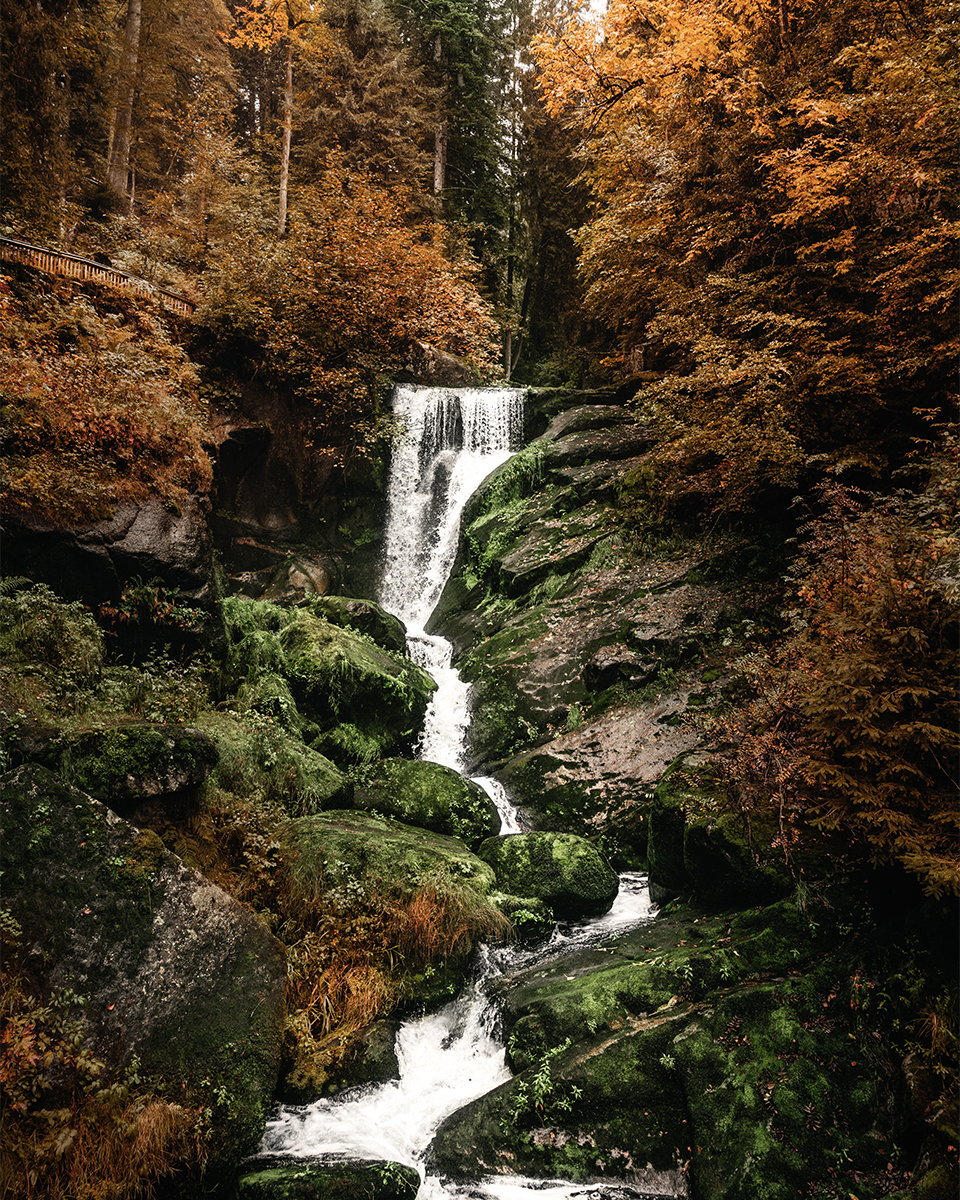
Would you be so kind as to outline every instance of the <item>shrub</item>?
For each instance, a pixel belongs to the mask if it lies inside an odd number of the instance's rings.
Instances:
[[[2,912],[0,926],[3,936],[3,1032],[0,1044],[0,1085],[5,1109],[0,1196],[28,1200],[125,1200],[154,1195],[157,1182],[170,1175],[199,1174],[205,1162],[204,1113],[159,1097],[138,1075],[136,1059],[119,1077],[86,1049],[81,997],[68,989],[57,990],[44,1003],[30,991],[23,970],[19,927],[8,912]]]
[[[840,835],[848,848],[875,864],[900,863],[933,895],[957,891],[960,880],[958,857],[957,753],[956,589],[950,585],[950,563],[956,560],[956,539],[931,513],[931,497],[902,498],[870,507],[836,484],[825,487],[823,512],[806,526],[789,637],[771,653],[754,655],[740,664],[754,696],[719,728],[728,746],[724,769],[735,804],[747,815],[773,812],[778,828],[776,840],[789,858],[805,827]]]

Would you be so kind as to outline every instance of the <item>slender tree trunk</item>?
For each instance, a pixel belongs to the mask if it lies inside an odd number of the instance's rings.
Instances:
[[[283,121],[283,137],[281,161],[278,224],[278,233],[281,237],[286,233],[287,219],[287,205],[289,172],[293,117],[293,44],[288,35],[286,51],[285,76],[283,99],[284,106]]]
[[[435,196],[440,196],[445,189],[445,177],[447,150],[447,131],[445,121],[437,126],[435,133],[434,176],[434,184],[433,188]]]
[[[435,132],[434,165],[434,195],[439,197],[444,192],[447,154],[447,127],[445,119],[440,117]],[[435,41],[434,52],[434,61],[439,64],[442,60],[443,50],[441,38],[438,33]]]
[[[141,0],[128,0],[123,50],[121,58],[115,123],[111,133],[106,182],[112,189],[121,194],[125,194],[127,190],[133,127],[133,113],[139,52],[141,17]]]

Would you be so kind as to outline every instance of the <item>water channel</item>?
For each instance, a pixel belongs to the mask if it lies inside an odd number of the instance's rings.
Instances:
[[[404,1023],[398,1037],[399,1080],[353,1089],[304,1107],[281,1107],[267,1124],[260,1153],[317,1158],[395,1161],[416,1167],[422,1174],[418,1200],[441,1200],[451,1197],[563,1200],[584,1196],[642,1197],[636,1189],[611,1183],[587,1184],[499,1177],[470,1185],[457,1185],[426,1175],[424,1162],[438,1124],[461,1107],[510,1078],[489,985],[496,977],[602,939],[653,917],[644,877],[624,874],[616,903],[606,916],[558,928],[538,946],[481,946],[473,981],[460,997],[438,1011]],[[453,566],[463,506],[485,477],[519,448],[523,425],[522,392],[512,389],[449,389],[401,387],[395,391],[395,410],[407,432],[395,453],[391,473],[384,575],[379,602],[407,624],[409,653],[435,678],[439,687],[427,716],[420,757],[464,770],[464,738],[469,718],[469,689],[452,666],[450,643],[423,631]],[[496,780],[477,778],[501,811],[501,835],[520,831],[518,815]]]

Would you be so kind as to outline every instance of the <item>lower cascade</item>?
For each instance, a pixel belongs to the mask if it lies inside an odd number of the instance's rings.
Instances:
[[[497,977],[601,940],[650,919],[653,913],[644,876],[625,873],[613,908],[602,917],[557,928],[551,937],[536,946],[480,947],[473,981],[461,996],[436,1012],[405,1022],[398,1035],[399,1080],[359,1087],[303,1107],[282,1106],[266,1124],[261,1154],[343,1160],[392,1161],[417,1168],[422,1178],[417,1200],[487,1196],[508,1200],[515,1197],[643,1196],[637,1189],[610,1183],[569,1183],[497,1176],[467,1187],[427,1176],[425,1164],[434,1134],[443,1119],[510,1078],[490,986]],[[385,567],[379,602],[407,624],[409,653],[437,680],[438,689],[427,715],[420,757],[462,771],[470,689],[452,666],[450,644],[424,631],[454,561],[462,507],[485,477],[518,449],[522,430],[522,392],[515,389],[464,389],[397,387],[394,410],[405,426],[405,435],[394,456],[390,482]],[[496,779],[475,780],[490,793],[502,816],[501,835],[519,831],[518,815]]]

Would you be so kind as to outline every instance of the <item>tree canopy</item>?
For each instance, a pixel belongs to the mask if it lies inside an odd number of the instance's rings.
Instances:
[[[883,477],[920,431],[915,409],[949,405],[957,346],[956,175],[951,143],[959,74],[951,40],[957,21],[951,4],[760,4],[736,0],[613,0],[601,16],[565,18],[535,40],[547,109],[576,130],[584,174],[593,195],[593,215],[578,232],[587,311],[606,328],[608,360],[623,372],[655,367],[662,378],[638,391],[637,403],[661,435],[654,482],[672,500],[695,496],[705,512],[730,513],[768,502],[772,489],[790,495],[813,462],[855,462],[872,477]]]

